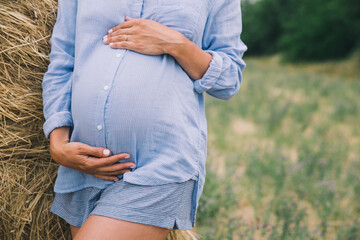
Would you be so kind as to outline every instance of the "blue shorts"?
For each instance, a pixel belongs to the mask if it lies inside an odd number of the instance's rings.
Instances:
[[[99,215],[128,221],[171,229],[190,230],[195,226],[195,213],[191,211],[192,202],[193,196],[192,196],[196,181],[192,179],[181,183],[171,183],[160,185],[141,185],[129,183],[121,179],[104,189],[89,187],[74,192],[66,193],[56,193],[55,197],[50,210],[53,213],[64,219],[69,224],[80,227],[91,214]]]

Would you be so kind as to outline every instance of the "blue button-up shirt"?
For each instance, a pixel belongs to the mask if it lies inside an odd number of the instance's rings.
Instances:
[[[153,185],[185,181],[189,179],[197,179],[197,188],[193,199],[199,201],[205,179],[205,164],[207,153],[207,125],[205,111],[204,92],[217,99],[228,100],[239,91],[245,64],[242,57],[247,48],[239,38],[242,28],[240,0],[109,0],[105,1],[93,0],[58,0],[57,20],[53,28],[51,40],[50,64],[43,78],[43,101],[45,122],[43,128],[45,136],[49,139],[50,132],[56,128],[64,126],[71,126],[70,142],[82,142],[92,146],[109,148],[112,154],[129,153],[131,157],[127,161],[136,163],[136,168],[118,177],[125,181],[137,184]],[[126,49],[115,49],[103,43],[102,38],[108,30],[124,21],[126,16],[137,18],[151,19],[180,32],[199,47],[213,56],[212,60],[202,79],[192,80],[171,55],[147,55]],[[78,190],[89,186],[103,188],[113,183],[61,165],[59,169],[54,188],[55,192],[69,192]]]

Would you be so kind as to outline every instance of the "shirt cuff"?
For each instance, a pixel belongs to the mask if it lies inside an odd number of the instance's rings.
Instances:
[[[221,56],[216,52],[211,50],[205,50],[205,52],[207,52],[211,54],[212,55],[212,59],[208,68],[203,77],[199,79],[194,81],[194,87],[196,91],[200,94],[212,88],[212,87],[216,82],[220,75],[222,70],[223,61]]]
[[[63,112],[59,112],[53,115],[47,120],[45,122],[43,126],[43,130],[45,135],[48,140],[50,140],[50,133],[56,128],[62,127],[64,126],[68,126],[72,127],[73,125],[72,116],[70,112],[66,111],[61,111]]]

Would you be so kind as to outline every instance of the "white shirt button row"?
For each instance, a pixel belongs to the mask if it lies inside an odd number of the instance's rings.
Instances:
[[[108,90],[109,88],[108,84],[107,86],[106,84],[103,88],[104,90]]]
[[[121,57],[121,53],[118,53],[117,55],[116,53],[116,57],[119,57],[117,58]]]
[[[97,129],[100,131],[102,128],[102,126],[101,125],[97,125]]]

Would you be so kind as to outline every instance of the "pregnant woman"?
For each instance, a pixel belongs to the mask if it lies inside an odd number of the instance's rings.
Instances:
[[[242,57],[247,48],[240,39],[242,22],[241,17],[240,0],[59,0],[56,20],[51,39],[50,63],[43,79],[43,98],[45,122],[43,128],[45,135],[50,142],[50,152],[54,160],[60,164],[54,188],[55,198],[50,211],[64,219],[69,225],[74,239],[142,239],[153,240],[164,239],[172,229],[190,230],[194,227],[197,208],[205,181],[205,165],[207,153],[207,127],[204,97],[205,92],[218,99],[228,100],[239,91],[245,64]]]

